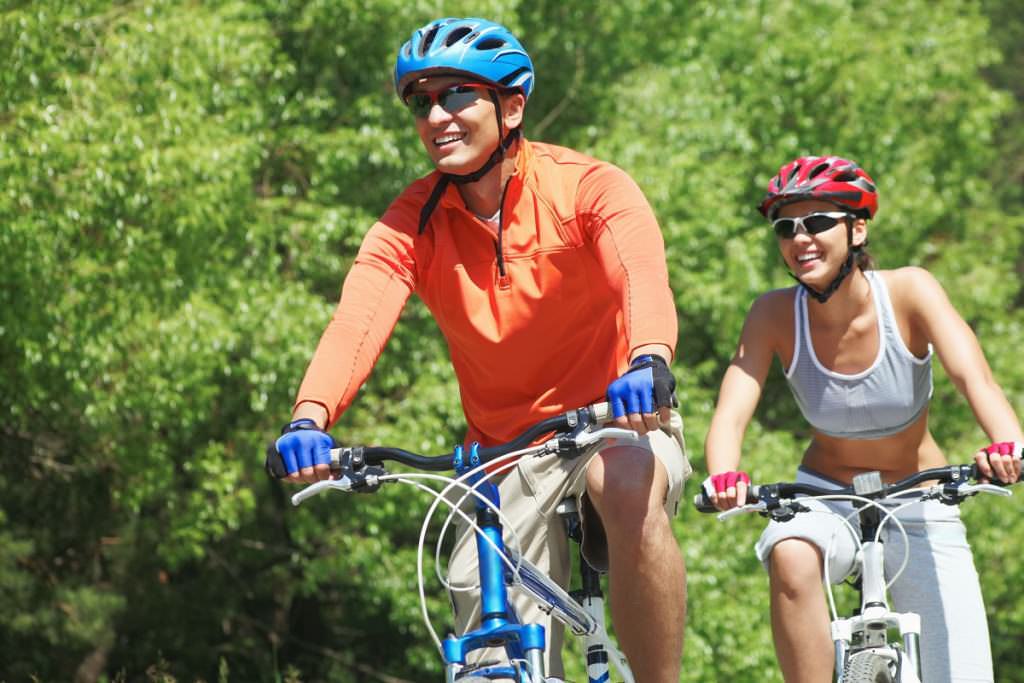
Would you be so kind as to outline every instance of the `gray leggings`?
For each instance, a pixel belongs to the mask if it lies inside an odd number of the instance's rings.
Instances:
[[[922,628],[921,645],[924,683],[958,683],[993,682],[993,674],[988,629],[978,577],[958,507],[929,501],[911,505],[896,514],[908,533],[910,554],[908,564],[900,578],[890,588],[893,609],[900,612],[915,612],[921,616]],[[800,514],[788,522],[770,522],[755,547],[758,556],[767,569],[774,544],[789,538],[801,538],[817,546],[827,558],[830,581],[839,583],[853,571],[857,543],[840,519],[828,511],[832,509],[846,517],[853,510],[849,504],[832,501],[804,501],[814,511]],[[904,550],[903,538],[895,524],[887,524],[883,533],[886,578],[890,579],[902,562]],[[801,467],[795,480],[825,487],[838,488],[841,484]],[[859,529],[855,515],[849,518],[855,529]]]

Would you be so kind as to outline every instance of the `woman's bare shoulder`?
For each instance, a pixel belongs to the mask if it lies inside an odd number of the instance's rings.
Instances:
[[[916,308],[927,305],[938,300],[944,300],[946,296],[943,287],[929,271],[921,267],[915,266],[906,266],[895,269],[876,271],[882,276],[889,291],[891,300],[899,307]]]
[[[787,315],[791,320],[794,300],[798,286],[770,290],[762,294],[755,300],[751,307],[750,316],[771,320]]]
[[[788,356],[793,344],[794,314],[794,301],[798,288],[794,286],[765,292],[754,301],[748,314],[744,334],[747,343],[755,344],[782,356]]]

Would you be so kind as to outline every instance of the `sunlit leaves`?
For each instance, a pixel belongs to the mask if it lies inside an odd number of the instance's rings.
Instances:
[[[69,681],[86,657],[105,658],[109,676],[260,680],[364,680],[368,670],[417,681],[439,676],[438,661],[419,621],[412,566],[425,496],[397,488],[369,496],[329,497],[294,510],[289,488],[264,480],[259,453],[279,428],[365,230],[410,180],[431,170],[415,132],[392,90],[393,55],[412,30],[441,13],[437,3],[390,0],[259,0],[200,3],[91,1],[70,3],[20,2],[0,15],[0,349],[3,472],[0,487],[0,599],[11,616],[0,628],[0,652],[26,653],[9,667],[13,678]],[[771,172],[796,154],[819,151],[851,155],[875,176],[883,196],[871,243],[883,267],[914,263],[930,267],[976,331],[1013,405],[1023,404],[1024,376],[1015,352],[1024,331],[1018,270],[1023,241],[1019,195],[1019,116],[982,75],[1012,73],[1017,53],[997,62],[1018,29],[998,2],[981,3],[1000,23],[990,28],[975,4],[913,1],[883,8],[835,0],[696,3],[639,0],[622,3],[448,3],[443,14],[488,16],[517,31],[537,65],[537,88],[528,108],[526,135],[579,148],[626,168],[645,190],[662,224],[681,324],[676,366],[691,455],[697,467],[719,379],[751,299],[761,290],[789,284],[755,205]],[[779,680],[771,650],[764,574],[749,549],[761,525],[752,517],[725,525],[685,509],[676,523],[690,571],[690,631],[683,680]],[[384,443],[440,453],[461,437],[464,423],[444,342],[424,306],[413,298],[359,400],[333,431],[343,443]],[[1013,571],[1014,503],[988,499],[968,508],[995,634],[1017,634],[1023,621]],[[745,445],[748,468],[763,480],[790,477],[808,435],[776,373]],[[969,409],[940,371],[932,408],[932,430],[953,459],[964,459],[982,438]],[[1019,653],[997,637],[999,680],[1012,680]],[[447,599],[435,586],[429,598],[434,623],[447,624]]]

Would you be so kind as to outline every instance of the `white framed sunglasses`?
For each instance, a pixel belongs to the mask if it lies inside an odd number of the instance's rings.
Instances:
[[[804,216],[779,218],[771,222],[776,235],[783,239],[792,239],[801,228],[809,235],[815,235],[826,231],[834,227],[844,219],[853,218],[852,214],[845,212],[814,212]]]

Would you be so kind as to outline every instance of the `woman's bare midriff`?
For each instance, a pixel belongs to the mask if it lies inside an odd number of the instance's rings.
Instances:
[[[928,430],[926,410],[914,423],[899,433],[885,438],[865,440],[832,437],[816,432],[802,460],[803,466],[828,477],[849,484],[855,475],[872,470],[881,472],[883,481],[891,482],[928,468],[944,466],[947,461]]]

